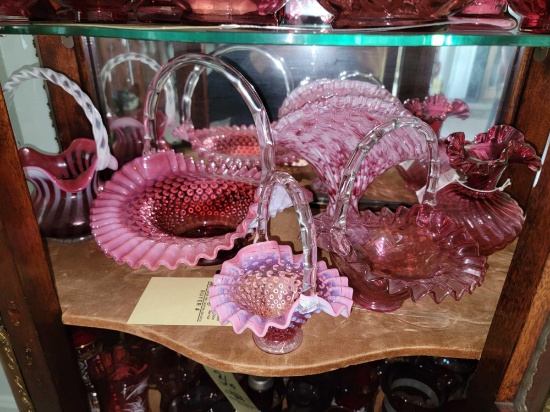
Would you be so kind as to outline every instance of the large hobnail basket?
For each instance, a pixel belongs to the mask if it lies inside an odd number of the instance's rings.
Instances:
[[[281,354],[295,350],[302,342],[302,332],[301,327],[314,312],[323,311],[333,316],[349,316],[352,304],[352,289],[347,286],[347,278],[340,276],[336,269],[328,269],[324,261],[317,261],[317,248],[315,238],[315,230],[309,205],[299,184],[289,174],[282,172],[274,172],[265,184],[261,186],[260,202],[258,210],[258,225],[254,243],[240,250],[234,258],[223,263],[220,273],[214,276],[213,286],[209,289],[210,303],[214,312],[218,314],[222,325],[231,323],[235,332],[240,334],[249,327],[253,333],[254,341],[258,347],[268,353]],[[291,247],[267,239],[267,226],[268,220],[267,209],[273,188],[277,184],[283,186],[292,200],[300,223],[303,254],[293,255]]]
[[[181,263],[189,265],[220,263],[218,252],[235,249],[237,239],[243,239],[251,229],[250,225],[255,220],[256,208],[254,194],[250,192],[251,186],[255,188],[274,170],[274,146],[267,114],[259,97],[247,80],[236,70],[219,59],[208,55],[191,53],[175,57],[162,66],[153,79],[147,94],[144,112],[145,147],[144,154],[125,165],[105,186],[92,208],[92,226],[96,241],[106,254],[114,258],[119,263],[126,263],[134,269],[142,265],[155,271],[161,264],[173,270]],[[230,167],[195,161],[171,150],[158,151],[152,146],[157,140],[155,123],[159,96],[170,76],[178,69],[189,65],[203,65],[224,75],[241,94],[252,114],[255,122],[262,154],[262,169]],[[187,216],[192,218],[194,226],[188,225]],[[230,215],[239,217],[228,222]]]
[[[189,142],[200,158],[218,163],[237,166],[260,167],[260,151],[255,125],[230,125],[209,127],[198,129],[194,127],[192,119],[192,99],[196,87],[205,67],[197,67],[189,75],[183,89],[182,110],[182,118],[181,125],[174,129],[173,134],[175,138]],[[210,55],[221,58],[235,52],[245,52],[256,53],[269,62],[281,75],[287,96],[293,89],[294,85],[291,74],[284,60],[263,47],[248,45],[224,45],[213,51]],[[277,165],[290,165],[297,160],[297,156],[282,146],[277,146],[275,150],[275,160]]]
[[[71,243],[91,238],[91,233],[89,213],[92,202],[103,185],[98,173],[107,168],[114,170],[118,167],[116,159],[110,154],[107,132],[100,114],[89,97],[81,89],[78,85],[62,74],[47,68],[31,67],[23,67],[12,74],[2,88],[7,102],[12,102],[16,88],[24,81],[35,79],[47,80],[69,93],[82,108],[92,127],[93,139],[85,138],[75,138],[66,150],[59,154],[42,153],[31,147],[20,147],[19,157],[27,180],[32,183],[31,198],[36,218],[42,235],[52,240]]]
[[[459,301],[465,292],[472,293],[476,287],[481,285],[486,271],[485,265],[486,259],[479,254],[479,246],[468,234],[463,227],[455,223],[452,219],[436,209],[436,189],[439,173],[437,138],[430,126],[416,118],[398,118],[376,127],[361,140],[345,168],[333,216],[323,215],[317,221],[320,247],[329,251],[332,262],[348,277],[354,290],[354,301],[365,308],[377,311],[387,312],[399,309],[405,299],[411,298],[415,302],[428,295],[438,304],[448,295]],[[373,147],[382,145],[388,140],[392,140],[394,131],[404,127],[413,128],[426,138],[428,148],[429,180],[421,203],[408,208],[400,205],[395,212],[385,207],[377,214],[367,210],[361,215],[350,207],[351,192],[357,171]],[[385,167],[392,167],[391,161]]]

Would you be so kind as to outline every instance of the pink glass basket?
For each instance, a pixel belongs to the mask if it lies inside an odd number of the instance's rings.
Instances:
[[[108,256],[112,257],[119,263],[126,263],[133,268],[143,266],[155,271],[161,264],[173,270],[181,263],[192,265],[217,263],[228,256],[219,257],[219,252],[244,246],[241,242],[236,245],[236,241],[245,237],[255,216],[255,189],[274,167],[271,131],[265,110],[258,95],[242,75],[230,66],[217,58],[202,54],[185,54],[169,60],[155,75],[148,90],[144,112],[145,145],[144,155],[131,161],[112,177],[94,203],[92,211],[93,233],[98,244]],[[224,75],[241,93],[254,115],[264,161],[262,170],[232,167],[201,162],[195,163],[192,159],[168,150],[155,152],[150,143],[157,140],[155,123],[159,96],[169,78],[175,70],[187,65],[204,65]]]
[[[458,224],[462,225],[479,245],[481,254],[487,256],[507,246],[521,233],[524,220],[524,214],[521,208],[509,194],[503,191],[507,184],[498,188],[498,183],[509,164],[513,163],[527,165],[532,171],[538,171],[541,166],[541,158],[537,155],[535,150],[525,139],[523,134],[515,128],[505,125],[495,125],[487,132],[476,135],[474,141],[468,141],[461,132],[451,134],[445,141],[451,167],[459,172],[460,178],[453,181],[437,192],[437,208],[450,216]]]
[[[517,26],[517,22],[508,11],[508,0],[475,0],[460,12],[449,18],[454,30],[514,30]]]
[[[148,56],[138,53],[124,53],[110,59],[105,63],[100,72],[100,76],[111,136],[111,145],[113,154],[117,159],[120,166],[133,159],[142,155],[144,147],[144,137],[143,112],[141,111],[134,117],[129,116],[117,117],[112,109],[108,106],[107,88],[112,76],[113,69],[122,64],[131,64],[135,62],[141,63],[155,72],[159,70],[161,66],[158,62]],[[167,127],[175,124],[177,115],[176,108],[175,94],[171,81],[166,83],[165,92],[165,112],[158,111],[156,115],[157,120],[156,124],[157,146],[161,149],[169,149],[169,145],[164,139],[164,135]]]
[[[36,218],[42,235],[53,240],[64,242],[78,242],[91,236],[89,212],[92,201],[101,189],[102,183],[98,175],[99,171],[109,168],[114,170],[118,167],[116,159],[110,154],[107,133],[99,113],[88,96],[82,91],[78,85],[65,76],[50,69],[34,67],[23,67],[12,74],[2,88],[7,102],[13,100],[15,91],[22,82],[34,79],[47,80],[59,86],[71,95],[83,109],[92,126],[93,139],[81,138],[74,139],[68,148],[60,154],[46,154],[29,147],[20,147],[19,157],[27,180],[32,184],[31,197]]]
[[[309,163],[326,189],[329,198],[328,211],[332,210],[335,205],[343,169],[361,138],[377,125],[399,116],[413,116],[399,104],[379,98],[350,94],[341,96],[335,95],[307,103],[283,116],[276,123],[273,128],[276,142],[294,152]],[[402,129],[395,132],[401,137],[401,141],[395,140],[389,152],[391,157],[406,159],[420,158],[425,152],[425,140],[416,138],[408,134],[418,134],[415,130]],[[366,188],[377,176],[366,165],[359,170],[352,193],[352,204],[356,205],[355,200],[362,196]],[[388,157],[376,149],[380,157],[380,162]],[[412,145],[402,143],[411,141],[411,139],[420,143]]]
[[[347,278],[340,276],[336,269],[328,269],[323,261],[317,262],[317,248],[315,240],[315,230],[308,202],[296,180],[285,172],[275,172],[261,188],[257,230],[254,244],[245,247],[238,252],[235,258],[224,262],[220,273],[214,276],[213,286],[209,289],[210,303],[214,312],[218,314],[222,325],[231,323],[235,332],[240,334],[249,327],[253,333],[254,341],[259,348],[269,353],[282,354],[295,350],[301,343],[303,334],[301,327],[314,312],[323,311],[333,316],[342,315],[348,317],[352,307],[352,289],[347,286]],[[267,209],[272,190],[275,184],[283,186],[292,200],[300,223],[303,254],[294,255],[290,246],[280,245],[275,241],[269,241],[267,237]]]
[[[355,302],[368,309],[385,312],[397,310],[409,296],[416,302],[428,294],[438,304],[449,294],[458,301],[465,292],[472,293],[476,287],[481,285],[486,271],[485,266],[486,259],[479,255],[479,247],[466,231],[449,217],[436,209],[436,187],[439,169],[437,139],[432,129],[420,120],[412,118],[399,118],[376,127],[364,137],[354,152],[344,171],[335,212],[332,216],[322,215],[316,222],[319,234],[318,241],[321,248],[329,251],[332,262],[348,277],[353,288]],[[409,208],[401,206],[394,212],[384,207],[378,215],[368,210],[362,216],[350,207],[350,194],[356,174],[365,158],[371,161],[370,151],[378,142],[383,143],[397,128],[412,127],[426,137],[429,151],[429,179],[422,203]]]
[[[254,125],[228,126],[223,126],[195,129],[192,122],[191,101],[193,94],[204,68],[197,68],[188,75],[183,91],[182,108],[182,124],[174,130],[173,136],[178,139],[188,141],[201,158],[218,163],[224,163],[228,165],[255,167],[260,167],[260,149]],[[267,60],[281,73],[287,95],[292,91],[294,85],[291,74],[283,59],[273,54],[266,49],[258,46],[240,45],[225,45],[214,50],[210,55],[220,57],[236,51],[249,51],[260,55]],[[296,155],[283,147],[277,146],[275,150],[276,165],[290,165],[298,160]]]

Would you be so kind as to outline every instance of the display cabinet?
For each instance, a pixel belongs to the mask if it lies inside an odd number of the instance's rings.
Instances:
[[[544,383],[544,373],[533,367],[543,356],[548,329],[550,266],[550,197],[550,173],[546,156],[550,124],[548,92],[550,85],[550,36],[502,33],[462,33],[444,32],[422,33],[303,30],[252,30],[212,27],[52,24],[3,25],[0,30],[3,35],[35,34],[42,65],[64,73],[90,95],[107,122],[110,110],[116,106],[114,89],[134,91],[138,99],[145,89],[148,75],[140,75],[129,85],[127,67],[118,72],[121,85],[104,87],[99,76],[102,67],[124,40],[125,52],[153,48],[159,61],[189,51],[211,52],[222,45],[244,45],[264,48],[286,61],[293,85],[307,78],[337,77],[343,71],[373,72],[401,100],[438,93],[447,86],[446,96],[452,98],[451,86],[472,99],[472,113],[484,113],[478,121],[447,123],[442,134],[468,127],[470,135],[486,131],[491,124],[509,124],[522,131],[543,159],[542,171],[537,174],[512,166],[508,173],[513,183],[507,189],[525,210],[525,225],[517,241],[488,258],[488,274],[482,287],[458,301],[449,298],[438,305],[427,298],[417,303],[409,302],[393,313],[376,313],[355,307],[349,320],[319,315],[307,323],[304,332],[306,337],[300,349],[287,355],[268,355],[257,349],[248,335],[235,335],[231,328],[195,326],[128,325],[128,319],[151,277],[211,277],[219,267],[180,267],[175,270],[132,269],[106,257],[92,240],[66,245],[41,238],[18,155],[6,101],[0,98],[0,201],[0,250],[2,266],[0,297],[1,318],[34,407],[38,411],[86,411],[75,357],[67,334],[66,325],[98,327],[131,333],[160,343],[196,361],[229,372],[271,376],[307,375],[394,356],[426,355],[481,359],[468,394],[468,411],[519,410],[530,402],[524,376]],[[76,136],[91,136],[88,124],[69,97],[50,87],[50,99],[61,148],[66,148]],[[364,207],[414,202],[416,198],[403,188],[403,182],[390,173],[364,195]],[[240,114],[226,113],[218,119],[219,111],[213,109],[222,97],[208,93],[225,87],[214,86],[205,74],[197,88],[193,110],[197,124],[204,125]],[[273,81],[279,73],[270,73],[268,83],[261,73],[256,80],[268,106],[272,105],[271,116],[276,117],[285,79]],[[277,216],[271,223],[271,232],[283,239],[296,239],[297,226],[289,210]],[[304,168],[289,168],[292,173],[308,184],[312,176]],[[454,67],[465,55],[474,59],[468,69]],[[181,93],[184,74],[175,79],[176,93]]]

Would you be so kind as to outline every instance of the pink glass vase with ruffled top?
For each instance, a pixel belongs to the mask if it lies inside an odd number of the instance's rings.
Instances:
[[[446,139],[447,149],[450,165],[459,172],[462,178],[443,187],[437,192],[437,208],[450,216],[459,224],[463,226],[479,245],[481,254],[487,256],[505,247],[519,235],[524,221],[523,211],[514,199],[503,190],[507,183],[498,188],[499,181],[508,165],[512,163],[524,164],[534,171],[540,170],[541,161],[533,147],[525,141],[524,134],[509,125],[495,125],[488,132],[478,134],[473,141],[468,141],[463,133],[453,133]]]

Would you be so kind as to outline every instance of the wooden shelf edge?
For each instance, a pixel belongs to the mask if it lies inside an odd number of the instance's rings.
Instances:
[[[128,325],[127,321],[151,277],[210,277],[221,267],[182,267],[172,271],[164,268],[153,272],[146,269],[133,270],[106,257],[93,240],[78,244],[67,245],[50,243],[49,250],[63,314],[62,319],[66,325],[102,328],[129,333],[160,343],[198,362],[226,371],[269,376],[288,376],[318,373],[360,363],[388,357],[426,355],[476,359],[480,357],[505,278],[515,245],[511,246],[489,257],[489,270],[483,285],[472,294],[463,296],[458,302],[449,297],[437,306],[428,296],[417,303],[408,300],[401,309],[391,313],[377,313],[354,307],[350,318],[333,318],[325,314],[316,314],[304,325],[304,342],[296,351],[285,355],[268,355],[255,347],[250,330],[238,336],[231,327]],[[299,227],[291,210],[282,213],[273,220],[274,230],[273,237],[296,240]]]

